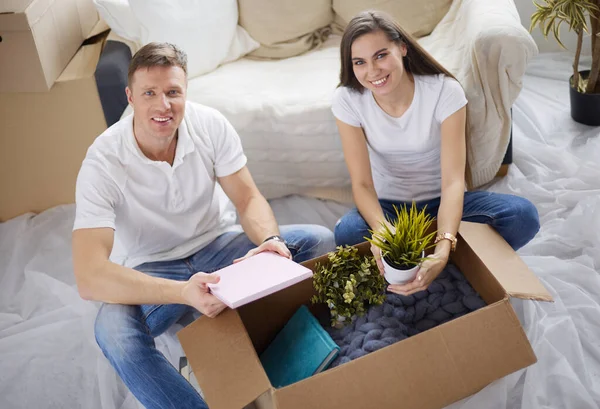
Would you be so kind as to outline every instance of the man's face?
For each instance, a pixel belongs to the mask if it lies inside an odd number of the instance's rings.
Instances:
[[[141,68],[134,72],[131,83],[126,90],[128,101],[132,106],[134,113],[134,127],[138,141],[145,143],[164,143],[170,141],[175,134],[184,116],[187,84],[186,75],[182,68],[177,66],[156,66],[148,68]]]

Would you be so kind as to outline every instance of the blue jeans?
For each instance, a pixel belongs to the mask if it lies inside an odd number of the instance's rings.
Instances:
[[[134,395],[146,408],[169,409],[204,408],[208,407],[196,390],[188,383],[155,346],[154,338],[161,334],[193,308],[186,305],[177,304],[169,305],[137,305],[103,304],[98,313],[95,324],[95,334],[98,345],[124,382]],[[231,264],[234,259],[244,255],[255,246],[245,234],[232,232],[221,235],[206,247],[185,259],[170,261],[146,263],[134,268],[152,276],[184,281],[199,271],[211,273]],[[324,227],[313,225],[290,225],[281,227],[281,234],[286,240],[294,260],[300,262],[322,255],[334,249],[334,241],[332,232]]]
[[[465,192],[462,220],[472,222],[489,224],[516,250],[528,243],[535,235],[540,228],[538,212],[534,205],[526,199],[517,196],[483,191]],[[364,237],[370,237],[369,226],[356,208],[347,213],[337,222],[334,233],[336,245],[353,245],[365,241]],[[440,203],[440,198],[415,203],[419,210],[426,206],[426,212],[436,218]],[[400,206],[405,203],[381,199],[379,201],[386,217],[395,217],[393,205]],[[406,203],[410,207],[411,203]]]

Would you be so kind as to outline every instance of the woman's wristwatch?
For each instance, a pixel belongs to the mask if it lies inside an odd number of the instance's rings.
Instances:
[[[278,241],[282,243],[287,247],[287,245],[288,245],[286,241],[282,236],[278,235],[273,235],[268,237],[262,242],[264,243],[270,240],[274,240]]]
[[[436,237],[434,243],[435,244],[436,244],[442,240],[449,240],[451,243],[451,251],[455,251],[457,243],[457,238],[453,234],[446,232],[444,233],[439,233]]]

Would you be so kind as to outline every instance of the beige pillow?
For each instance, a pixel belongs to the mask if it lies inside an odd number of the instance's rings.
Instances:
[[[407,31],[417,38],[425,36],[431,33],[435,27],[447,13],[453,0],[333,0],[333,9],[337,15],[336,20],[337,25],[344,27],[355,15],[361,11],[371,9],[380,10],[386,12],[396,19],[403,29]]]
[[[331,30],[330,25],[333,18],[333,13],[331,7],[331,0],[238,0],[239,10],[239,23],[261,46],[249,55],[254,57],[265,58],[285,58],[301,54],[317,46],[326,40]]]

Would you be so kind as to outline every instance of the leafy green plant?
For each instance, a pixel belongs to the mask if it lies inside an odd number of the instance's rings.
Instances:
[[[328,264],[317,264],[313,278],[313,285],[317,293],[311,299],[311,303],[324,303],[330,308],[331,326],[339,326],[340,322],[349,322],[355,316],[365,315],[366,309],[365,304],[372,305],[382,304],[385,298],[384,293],[386,285],[384,278],[380,274],[373,256],[360,256],[356,247],[348,246],[338,246],[336,250],[328,253]]]
[[[573,66],[573,75],[572,86],[582,93],[600,93],[600,0],[543,0],[543,4],[534,3],[537,9],[531,16],[531,25],[529,30],[532,31],[534,27],[539,26],[546,40],[550,31],[560,46],[566,48],[560,38],[560,27],[562,23],[567,24],[569,31],[574,31],[577,35],[577,43]],[[583,78],[579,73],[579,64],[582,48],[583,32],[591,34],[592,64],[588,78]],[[588,19],[589,17],[591,32],[588,26]]]
[[[388,223],[381,223],[381,228],[376,231],[371,231],[372,238],[364,237],[367,241],[381,249],[382,255],[391,266],[399,268],[406,269],[419,265],[423,260],[422,255],[424,251],[432,247],[431,243],[436,232],[427,233],[434,219],[430,215],[426,213],[426,205],[421,211],[417,210],[416,204],[413,202],[409,211],[405,204],[399,208],[394,205],[394,209],[396,214],[396,218],[387,218]]]

